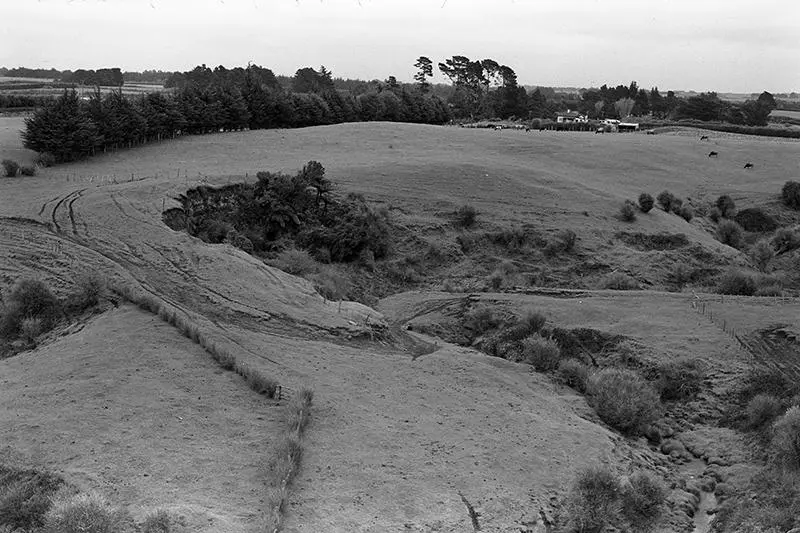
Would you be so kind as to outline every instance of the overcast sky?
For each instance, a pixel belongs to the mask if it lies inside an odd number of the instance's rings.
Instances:
[[[415,59],[423,54],[437,63],[453,55],[465,55],[473,59],[491,58],[514,69],[522,84],[583,87],[636,82],[643,87],[744,92],[800,90],[800,0],[227,0],[0,0],[0,65],[69,69],[119,66],[124,70],[188,70],[199,64],[235,66],[253,62],[272,69],[277,74],[293,74],[299,67],[326,65],[336,76],[380,80],[394,74],[400,81],[411,81]]]

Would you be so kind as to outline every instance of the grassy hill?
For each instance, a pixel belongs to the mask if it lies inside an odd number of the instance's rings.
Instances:
[[[282,384],[290,397],[306,385],[315,389],[315,403],[304,459],[286,512],[287,531],[468,531],[478,519],[483,532],[542,527],[556,517],[576,471],[599,462],[625,472],[645,470],[665,480],[670,488],[665,530],[691,529],[693,511],[708,504],[708,496],[686,507],[689,474],[710,477],[710,467],[733,486],[746,487],[756,466],[747,464],[745,439],[729,422],[732,398],[764,345],[785,347],[774,363],[794,372],[792,335],[800,328],[796,298],[721,297],[713,292],[717,276],[731,265],[753,267],[748,254],[717,242],[707,216],[687,220],[656,208],[628,223],[616,217],[624,200],[668,190],[700,209],[729,193],[739,209],[759,206],[785,225],[799,220],[778,202],[782,183],[798,177],[799,142],[713,133],[702,143],[695,131],[678,129],[656,135],[504,131],[368,122],[293,130],[267,130],[188,137],[42,170],[36,177],[0,180],[0,282],[4,289],[20,276],[39,276],[58,290],[69,288],[76,271],[100,271],[114,285],[134,286],[181,313],[218,346]],[[75,400],[74,419],[91,420],[109,378],[129,379],[132,353],[174,399],[157,407],[164,415],[201,381],[214,391],[213,406],[232,404],[241,425],[192,395],[180,404],[198,424],[193,433],[225,434],[198,452],[209,461],[229,455],[232,442],[251,442],[261,430],[266,446],[280,430],[268,414],[256,424],[243,412],[255,393],[226,390],[239,379],[192,362],[197,350],[153,318],[125,306],[93,319],[82,334],[42,339],[39,348],[0,362],[9,398],[17,398],[34,383],[25,427],[20,426],[12,445],[85,487],[107,490],[124,506],[155,505],[142,488],[115,493],[103,476],[105,462],[129,453],[99,432],[67,455],[57,446],[36,442],[33,429],[56,434],[60,426],[45,423],[65,415],[45,402],[56,382],[65,382],[58,406]],[[337,266],[359,287],[362,303],[327,301],[305,280],[283,272],[227,244],[208,244],[163,224],[162,211],[178,205],[174,197],[199,184],[221,185],[250,179],[260,170],[294,172],[311,159],[321,162],[340,193],[359,192],[371,203],[388,209],[395,243],[389,257],[371,270],[357,265]],[[683,454],[671,455],[643,439],[625,438],[601,420],[583,395],[525,363],[485,355],[479,343],[462,342],[466,315],[485,305],[507,321],[529,309],[544,314],[550,331],[572,340],[577,355],[603,366],[625,366],[653,379],[661,363],[690,355],[703,365],[702,393],[685,402],[664,402],[663,437],[683,442]],[[247,494],[257,474],[232,493],[204,462],[202,495],[189,497],[185,488],[152,487],[163,505],[192,518],[182,506],[203,506],[205,513],[230,517],[230,531],[251,531],[264,509]],[[137,380],[112,391],[120,406],[156,394]],[[625,273],[643,290],[630,292],[598,290],[612,273]],[[478,209],[477,225],[464,230],[453,225],[454,211],[466,203]],[[566,229],[577,235],[574,250],[549,253],[546,247]],[[683,291],[672,281],[679,264],[698,270],[698,279]],[[17,139],[3,135],[0,157],[27,157]],[[24,405],[0,407],[0,420],[13,421]],[[142,436],[142,446],[158,447],[159,432]],[[6,133],[20,127],[20,118],[3,118]],[[129,423],[143,425],[149,414],[134,412]],[[505,276],[494,289],[490,278],[498,269]],[[193,437],[186,440],[186,454],[200,446]],[[92,449],[107,453],[93,463]]]

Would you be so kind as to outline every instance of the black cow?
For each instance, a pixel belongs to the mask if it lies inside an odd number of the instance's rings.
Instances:
[[[700,137],[700,141],[707,140],[709,140],[709,137],[707,135],[703,135]]]
[[[718,157],[718,152],[714,151],[711,151],[708,155],[708,157]]]
[[[746,169],[753,168],[754,166],[752,163],[748,162],[744,165],[744,169]]]

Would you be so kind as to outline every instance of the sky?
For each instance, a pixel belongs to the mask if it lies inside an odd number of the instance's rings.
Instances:
[[[384,79],[393,74],[399,81],[412,81],[415,60],[424,54],[437,64],[456,54],[475,59],[491,58],[514,69],[521,84],[566,87],[627,84],[634,79],[644,88],[748,93],[800,91],[800,0],[230,0],[0,0],[0,65],[63,69],[119,67],[125,70],[189,70],[198,64],[232,67],[255,63],[290,76],[300,67],[325,65],[338,78]],[[434,81],[447,81],[438,71]]]

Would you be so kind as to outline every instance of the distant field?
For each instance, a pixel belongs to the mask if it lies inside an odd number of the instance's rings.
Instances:
[[[778,110],[773,110],[770,115],[776,117],[786,117],[796,119],[800,119],[800,111]]]
[[[12,77],[0,77],[0,94],[5,95],[26,95],[37,96],[58,95],[65,89],[59,83],[49,79]],[[161,85],[142,83],[126,83],[122,88],[123,93],[132,95],[156,92],[169,91]],[[93,94],[95,90],[95,86],[78,86],[74,88],[80,95],[89,94]],[[107,93],[118,89],[117,87],[100,87],[101,93]]]
[[[23,147],[20,136],[21,132],[24,128],[24,118],[17,116],[14,117],[0,116],[0,159],[11,159],[17,161],[21,164],[26,163],[32,163],[35,159],[36,153]]]

